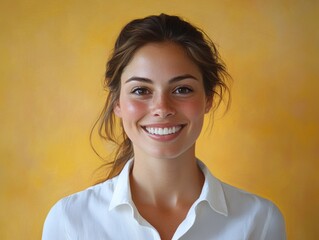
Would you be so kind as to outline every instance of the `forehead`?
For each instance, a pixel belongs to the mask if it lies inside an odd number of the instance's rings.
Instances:
[[[198,67],[188,55],[185,49],[181,46],[175,43],[167,42],[163,42],[159,43],[150,43],[145,45],[137,50],[129,63],[125,68],[122,74],[122,79],[126,79],[133,76],[143,77],[152,79],[155,78],[171,78],[176,75],[189,74],[194,75],[200,79],[201,75],[200,71]]]

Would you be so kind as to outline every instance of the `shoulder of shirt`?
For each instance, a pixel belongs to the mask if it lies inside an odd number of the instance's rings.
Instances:
[[[253,206],[257,206],[260,209],[268,210],[273,209],[278,209],[276,205],[271,201],[265,198],[249,192],[231,185],[223,182],[219,180],[221,184],[224,191],[225,197],[228,204],[231,205],[234,201],[236,205],[240,204],[253,207]]]
[[[109,203],[112,198],[115,185],[117,181],[117,176],[104,182],[88,188],[82,191],[73,194],[63,198],[56,202],[49,212],[47,216],[44,224],[43,233],[43,239],[65,239],[65,235],[69,237],[68,239],[73,239],[69,234],[71,229],[75,226],[81,226],[81,219],[91,215],[92,208],[94,212],[101,212],[102,209],[108,206]]]
[[[266,215],[273,212],[280,212],[274,203],[267,199],[257,195],[228,184],[215,177],[208,169],[199,159],[199,165],[203,171],[206,179],[205,181],[209,187],[205,189],[208,191],[207,196],[207,200],[213,209],[218,212],[222,212],[226,215],[231,215],[235,213],[249,213],[261,215]]]
[[[81,208],[88,205],[89,204],[94,204],[103,203],[104,206],[108,206],[109,203],[113,195],[114,189],[116,185],[117,179],[117,177],[114,177],[114,178],[106,180],[106,181],[93,186],[65,197],[59,200],[55,205],[60,205],[61,208],[59,209],[61,210],[69,212],[78,211],[80,207],[82,210],[87,208]]]
[[[285,234],[285,222],[282,214],[278,207],[271,201],[265,198],[238,188],[230,185],[226,183],[220,181],[224,192],[225,198],[227,205],[229,216],[236,216],[238,219],[238,216],[250,216],[246,219],[252,219],[257,223],[262,223],[262,236],[264,236],[259,239],[286,239]]]

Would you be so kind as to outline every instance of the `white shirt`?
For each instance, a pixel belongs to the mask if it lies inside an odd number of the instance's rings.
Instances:
[[[119,175],[102,183],[62,199],[56,203],[50,211],[45,221],[42,238],[44,240],[82,239],[95,240],[105,239],[124,240],[159,240],[160,236],[155,228],[148,223],[139,213],[132,200],[129,179],[129,173],[133,162],[131,159],[125,166]],[[255,240],[279,240],[286,239],[284,220],[278,208],[270,201],[238,189],[220,181],[213,176],[202,162],[197,161],[205,177],[205,181],[199,198],[193,203],[186,217],[177,229],[172,239],[191,240],[211,240],[215,239],[236,240],[250,239]]]

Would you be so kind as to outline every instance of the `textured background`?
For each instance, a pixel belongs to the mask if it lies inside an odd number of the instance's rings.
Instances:
[[[318,239],[319,196],[318,165],[319,146],[318,70],[319,56],[319,6],[318,1],[223,1],[199,0],[141,1],[95,0],[91,1],[59,0],[52,1],[26,0],[6,1],[0,0],[0,91],[1,95],[0,136],[0,239],[40,239],[43,222],[51,206],[62,197],[90,186],[97,177],[94,171],[101,163],[89,147],[89,132],[104,102],[105,94],[101,89],[105,63],[115,38],[123,24],[134,18],[163,12],[181,15],[205,30],[217,44],[234,80],[232,91],[233,101],[231,110],[223,117],[217,112],[212,132],[203,134],[198,145],[198,155],[210,168],[215,175],[224,181],[270,199],[280,207],[286,220],[288,239]]]

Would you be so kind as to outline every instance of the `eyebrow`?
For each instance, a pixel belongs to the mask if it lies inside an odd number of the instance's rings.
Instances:
[[[186,79],[192,79],[198,81],[198,79],[192,75],[190,74],[185,74],[183,75],[177,76],[169,80],[169,83],[172,83],[180,81]],[[134,76],[130,78],[125,81],[125,83],[127,83],[133,81],[138,81],[140,82],[151,83],[152,85],[153,81],[151,79],[142,77],[141,77]]]

